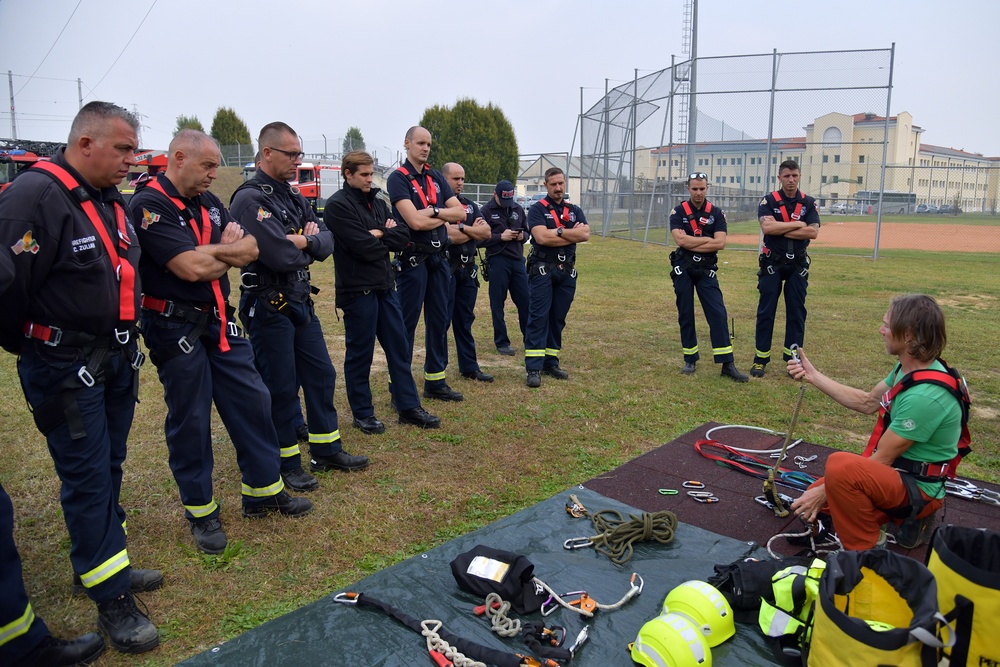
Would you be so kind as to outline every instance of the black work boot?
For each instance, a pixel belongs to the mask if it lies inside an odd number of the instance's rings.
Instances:
[[[155,590],[161,587],[163,583],[163,577],[162,572],[156,570],[146,569],[130,568],[130,582],[132,592],[146,592]],[[74,574],[73,579],[72,594],[75,596],[82,596],[86,595],[86,588],[83,584],[79,575]]]
[[[310,464],[311,470],[315,472],[322,472],[332,470],[336,470],[347,472],[364,470],[369,465],[369,461],[368,457],[360,455],[352,455],[342,450],[329,457],[325,457],[313,455]]]
[[[227,545],[227,538],[222,528],[220,519],[216,517],[194,521],[191,524],[191,531],[198,549],[204,553],[214,555],[223,554]]]
[[[534,370],[528,370],[526,376],[526,386],[530,388],[538,388],[541,386],[541,382],[540,371]]]
[[[98,627],[107,634],[112,646],[119,651],[126,653],[141,653],[155,648],[159,643],[158,631],[148,617],[148,613],[140,611],[131,592],[127,592],[112,600],[98,603]]]
[[[737,382],[743,383],[749,381],[749,376],[741,372],[736,368],[733,362],[728,362],[722,364],[721,373],[722,376],[728,377]]]
[[[750,372],[750,376],[757,378],[764,378],[766,371],[766,362],[763,363],[755,360],[751,367]]]
[[[431,398],[444,401],[449,401],[458,402],[463,401],[464,397],[461,393],[454,390],[445,383],[435,386],[425,385],[423,392],[424,398]]]
[[[11,667],[68,667],[76,665],[85,665],[94,662],[103,652],[106,644],[100,634],[91,632],[71,640],[62,640],[49,635],[43,638],[41,642],[30,652]]]
[[[569,373],[561,369],[557,364],[553,366],[547,366],[543,367],[542,372],[544,374],[559,380],[567,380],[569,377]]]
[[[417,407],[405,410],[399,412],[398,423],[412,425],[427,429],[439,428],[441,422],[439,417],[432,415],[419,405]]]
[[[314,490],[319,487],[319,482],[314,476],[304,471],[303,467],[301,466],[285,471],[281,471],[281,476],[286,486],[295,491],[302,492],[306,492]]]
[[[696,370],[696,362],[690,361],[686,362],[680,371],[683,374],[687,375],[691,375],[695,374]]]
[[[262,518],[273,512],[278,512],[285,516],[292,517],[301,517],[312,511],[313,505],[308,499],[290,496],[287,492],[282,491],[275,495],[253,504],[248,504],[244,499],[243,510],[243,516],[247,518]]]

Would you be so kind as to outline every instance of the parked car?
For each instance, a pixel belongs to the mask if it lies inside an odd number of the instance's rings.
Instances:
[[[529,197],[524,196],[520,195],[515,195],[515,202],[523,208],[527,210],[530,206],[533,203]]]
[[[850,212],[848,204],[843,202],[833,203],[829,208],[829,213],[834,214],[839,213],[846,214]]]
[[[956,215],[962,213],[962,209],[960,207],[950,204],[944,204],[938,210],[939,214]]]
[[[916,207],[915,213],[920,214],[936,214],[940,211],[936,205],[928,204],[921,204]]]

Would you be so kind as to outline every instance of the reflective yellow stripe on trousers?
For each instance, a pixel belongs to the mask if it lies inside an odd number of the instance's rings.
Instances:
[[[129,565],[130,562],[127,554],[127,550],[124,549],[102,563],[97,567],[81,575],[81,583],[87,588],[91,588],[105,581],[116,574]]]
[[[30,602],[26,606],[24,613],[20,617],[9,623],[0,627],[0,647],[16,638],[25,634],[30,628],[35,618]]]

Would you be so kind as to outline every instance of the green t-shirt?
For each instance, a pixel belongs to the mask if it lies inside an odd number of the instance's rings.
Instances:
[[[919,383],[901,392],[893,399],[890,410],[891,420],[889,429],[902,438],[913,441],[913,445],[901,457],[921,462],[936,462],[949,461],[957,455],[958,443],[961,433],[962,410],[958,399],[946,388],[930,383]],[[943,498],[945,494],[943,482],[924,482],[918,480],[917,485],[931,498]],[[903,375],[898,364],[884,381],[891,389]],[[944,366],[935,360],[928,369],[944,371]]]

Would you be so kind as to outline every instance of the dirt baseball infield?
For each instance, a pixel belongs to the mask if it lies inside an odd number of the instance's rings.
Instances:
[[[903,249],[972,252],[1000,252],[1000,232],[997,228],[969,225],[940,225],[932,224],[883,222],[880,235],[880,249]],[[816,247],[828,247],[873,249],[875,238],[875,222],[841,222],[828,220],[823,222],[819,237],[809,245]],[[732,244],[757,245],[758,235],[728,235],[727,241]]]

